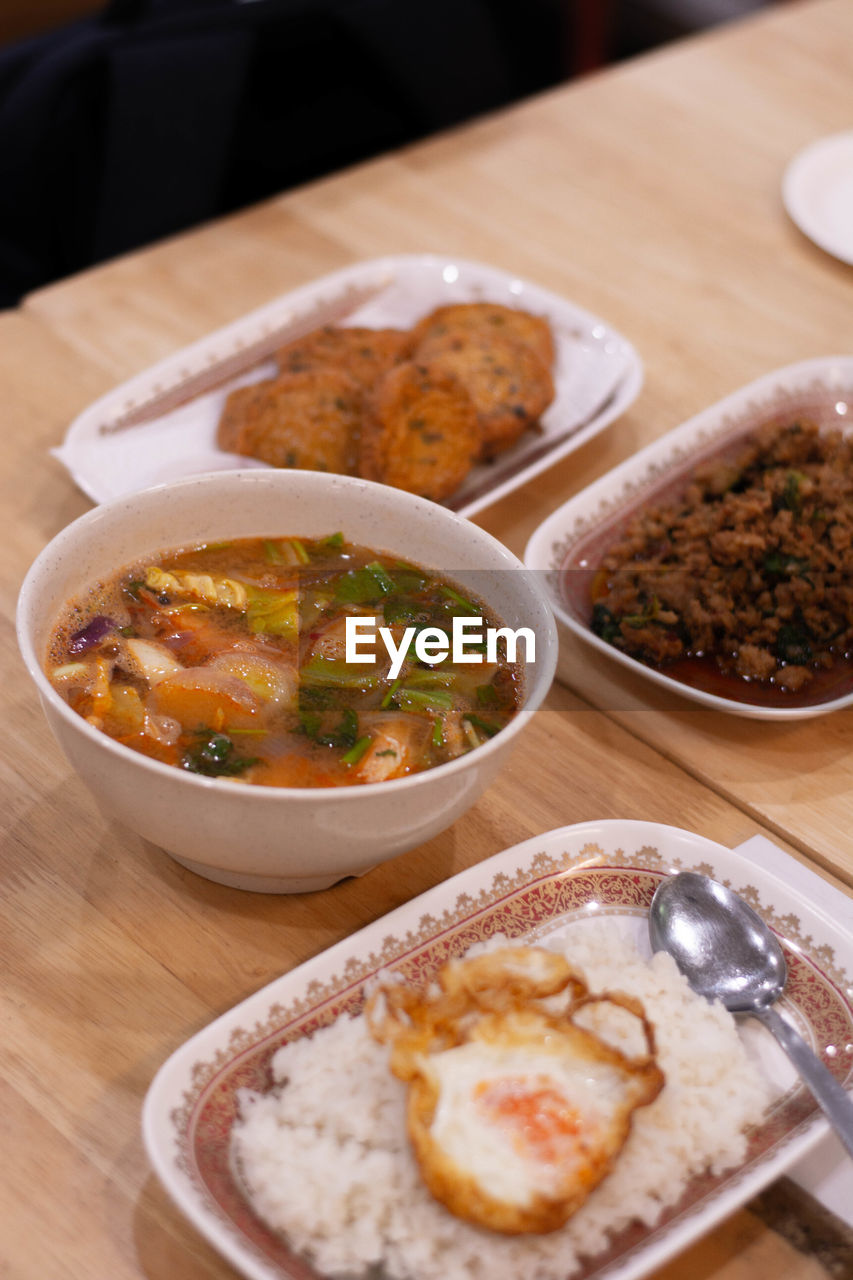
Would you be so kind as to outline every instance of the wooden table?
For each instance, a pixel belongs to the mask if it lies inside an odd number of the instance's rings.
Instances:
[[[579,652],[574,688],[555,688],[501,780],[451,831],[359,879],[305,897],[253,897],[200,880],[151,847],[106,823],[52,742],[16,653],[13,624],[16,593],[25,568],[49,538],[90,505],[48,453],[76,412],[115,383],[274,296],[352,261],[394,252],[434,252],[478,259],[536,281],[599,313],[633,340],[645,360],[646,386],[630,412],[571,458],[481,515],[477,520],[520,553],[532,528],[561,502],[646,442],[755,376],[794,360],[851,349],[853,273],[802,238],[781,209],[780,179],[788,158],[813,137],[850,126],[849,60],[853,15],[849,0],[811,0],[663,50],[43,290],[0,319],[0,383],[3,387],[5,547],[0,566],[3,737],[0,772],[4,801],[2,927],[4,961],[0,1071],[5,1158],[0,1183],[0,1275],[16,1280],[224,1279],[234,1273],[176,1213],[149,1171],[138,1131],[141,1100],[159,1064],[196,1030],[269,980],[453,873],[535,833],[588,818],[632,816],[688,827],[730,846],[761,831],[835,883],[853,887],[852,810],[846,760],[853,742],[852,713],[778,728],[693,709],[681,699],[653,710],[641,682]],[[853,1273],[853,1251],[825,1255],[779,1230],[781,1189],[744,1209],[654,1280],[811,1280]]]

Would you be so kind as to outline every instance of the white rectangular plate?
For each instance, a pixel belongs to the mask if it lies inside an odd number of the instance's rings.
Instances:
[[[219,450],[214,437],[226,394],[234,387],[274,373],[271,355],[281,345],[325,323],[406,328],[440,304],[487,300],[545,315],[552,327],[556,344],[555,399],[541,419],[542,434],[529,433],[495,462],[477,466],[447,505],[465,515],[473,514],[567,455],[606,426],[635,400],[642,382],[642,365],[632,345],[603,321],[557,295],[486,265],[426,255],[402,255],[364,262],[325,277],[280,298],[177,353],[111,391],[75,418],[56,454],[81,489],[97,503],[188,474],[251,465],[251,461]]]
[[[362,1005],[364,984],[383,968],[398,970],[416,982],[426,979],[451,956],[496,933],[529,940],[582,928],[589,917],[611,917],[648,954],[647,909],[661,877],[679,870],[697,870],[732,885],[766,919],[782,941],[791,974],[782,1007],[843,1084],[853,1083],[853,940],[819,908],[793,893],[786,883],[728,849],[692,833],[659,824],[628,820],[603,820],[555,830],[511,848],[441,884],[265,987],[190,1039],[170,1057],[154,1078],[143,1107],[143,1132],[150,1159],[165,1188],[192,1223],[249,1280],[308,1280],[316,1274],[255,1218],[242,1197],[229,1168],[228,1151],[239,1088],[268,1089],[270,1059],[283,1040],[301,1037]],[[743,1164],[720,1175],[697,1178],[654,1228],[633,1227],[612,1240],[606,1254],[591,1260],[572,1280],[637,1280],[686,1247],[789,1168],[827,1132],[826,1122],[764,1029],[754,1024],[744,1026],[744,1043],[772,1082],[775,1100],[764,1121],[753,1129]]]
[[[710,707],[751,718],[786,720],[814,717],[853,704],[853,680],[846,676],[828,690],[822,686],[809,702],[804,695],[769,705],[756,701],[737,700],[689,685],[643,663],[606,642],[592,631],[588,583],[607,547],[616,541],[628,520],[645,505],[672,500],[682,491],[697,464],[726,449],[767,422],[791,423],[799,415],[814,421],[820,428],[853,429],[853,356],[820,357],[781,368],[752,382],[654,441],[560,506],[532,533],[523,558],[529,569],[545,571],[547,587],[558,626],[658,686]],[[569,672],[558,667],[558,677],[572,681]]]

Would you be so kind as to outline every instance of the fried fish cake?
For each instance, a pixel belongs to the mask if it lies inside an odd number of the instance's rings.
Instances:
[[[244,437],[247,426],[255,417],[257,412],[256,405],[261,405],[269,394],[269,389],[274,385],[274,378],[261,381],[235,389],[227,396],[217,428],[217,445],[225,451],[244,455],[247,451],[243,446]]]
[[[456,330],[424,340],[419,349],[420,356],[434,368],[441,368],[457,377],[467,390],[476,408],[481,437],[480,458],[488,460],[514,443],[525,429],[535,423],[554,398],[554,385],[549,371],[534,350],[508,337]]]
[[[442,338],[448,334],[474,334],[489,337],[501,337],[513,339],[533,349],[549,371],[553,366],[555,355],[555,345],[550,325],[544,317],[523,310],[489,302],[477,302],[443,305],[422,319],[411,332],[410,348],[418,359],[428,356],[428,347],[424,346],[433,338]]]
[[[369,400],[361,437],[359,473],[365,478],[379,481],[437,501],[453,493],[465,479],[479,452],[480,434],[476,411],[469,395],[458,379],[445,370],[406,362],[393,367],[379,383]]]
[[[257,458],[277,467],[348,473],[354,473],[358,455],[358,438],[363,410],[363,397],[360,389],[351,377],[336,368],[286,373],[276,378],[235,390],[228,398],[219,426],[218,442],[223,449]]]
[[[372,387],[386,371],[400,359],[409,336],[406,331],[392,328],[376,329],[365,327],[337,327],[329,325],[318,329],[280,349],[276,357],[281,372],[298,372],[333,367],[346,373],[362,387]]]

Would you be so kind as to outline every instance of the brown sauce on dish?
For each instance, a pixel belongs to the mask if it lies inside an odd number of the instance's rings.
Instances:
[[[702,655],[684,658],[657,669],[672,679],[718,697],[764,707],[791,708],[814,706],[837,699],[853,692],[853,657],[848,655],[837,659],[832,667],[815,672],[808,686],[796,693],[769,682],[749,680],[721,669],[714,658]]]

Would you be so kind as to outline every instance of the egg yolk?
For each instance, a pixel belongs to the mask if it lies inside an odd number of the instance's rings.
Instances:
[[[474,1090],[474,1098],[482,1114],[511,1134],[515,1148],[540,1163],[555,1164],[565,1156],[567,1147],[576,1147],[582,1125],[579,1113],[567,1103],[565,1096],[547,1082],[534,1083],[528,1077],[518,1076],[480,1083]]]

